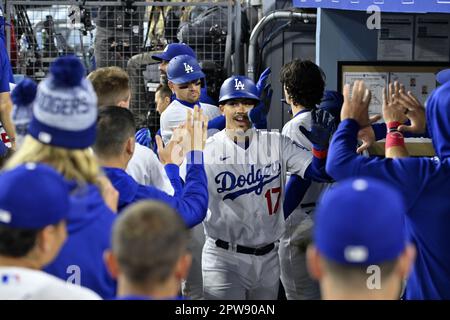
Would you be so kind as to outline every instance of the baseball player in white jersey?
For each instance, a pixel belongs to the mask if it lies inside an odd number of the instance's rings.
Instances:
[[[320,299],[320,291],[318,283],[309,276],[306,264],[306,248],[312,237],[313,217],[315,207],[320,195],[330,184],[324,183],[311,182],[310,186],[306,189],[303,198],[297,208],[286,218],[286,230],[280,241],[279,251],[282,283],[288,300],[305,300]],[[324,90],[324,81],[319,67],[310,61],[295,60],[284,65],[281,71],[281,81],[283,85],[286,101],[290,106],[293,118],[285,124],[282,131],[283,135],[290,138],[311,152],[314,144],[298,129],[302,127],[309,131],[311,130],[311,110],[321,102]]]
[[[196,104],[203,110],[203,114],[210,119],[220,116],[220,109],[216,106],[199,102],[201,89],[205,76],[195,58],[189,55],[178,55],[170,60],[167,69],[168,85],[176,97],[162,113],[160,119],[160,127],[162,139],[165,144],[170,140],[174,129],[185,122],[187,114],[185,110],[191,110]],[[192,264],[189,275],[182,287],[183,295],[195,300],[203,299],[203,287],[202,282],[201,259],[202,250],[204,242],[204,233],[202,225],[192,228],[189,246],[192,256]],[[185,165],[180,168],[180,175],[183,179],[185,175]]]
[[[135,142],[135,147],[133,155],[125,171],[134,178],[140,184],[149,186],[150,185],[154,186],[170,195],[174,195],[174,190],[165,172],[164,167],[159,160],[153,150],[152,150]]]
[[[207,140],[204,152],[209,193],[209,211],[203,224],[205,229],[206,241],[203,249],[202,264],[205,299],[277,299],[280,271],[278,252],[278,242],[284,232],[284,220],[282,202],[286,170],[303,177],[311,179],[314,166],[310,166],[313,159],[312,154],[288,138],[277,132],[260,131],[252,128],[247,114],[259,100],[255,84],[250,79],[243,76],[232,76],[224,82],[220,91],[219,106],[226,119],[226,129],[214,135]]]
[[[216,106],[199,102],[201,89],[205,76],[200,67],[196,59],[188,55],[179,55],[170,60],[167,69],[168,84],[170,88],[174,93],[176,97],[161,115],[160,122],[160,126],[162,138],[165,144],[169,141],[174,129],[186,121],[186,110],[192,109],[195,105],[199,105],[205,115],[210,119],[220,116],[220,109]]]
[[[107,67],[99,68],[89,74],[88,78],[91,82],[97,95],[99,107],[106,106],[114,106],[123,107],[129,109],[131,98],[130,80],[126,71],[118,67]],[[151,149],[136,143],[135,144],[135,151],[126,169],[127,173],[131,175],[136,181],[143,185],[152,185],[173,196],[174,191],[164,170],[156,155]]]

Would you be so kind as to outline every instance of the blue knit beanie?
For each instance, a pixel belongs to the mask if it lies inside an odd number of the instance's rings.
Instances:
[[[64,56],[55,60],[51,66],[49,76],[39,84],[36,97],[33,108],[33,115],[29,129],[29,134],[41,142],[45,144],[71,149],[83,149],[92,145],[95,141],[97,112],[97,98],[91,83],[85,77],[85,70],[79,59],[74,56]]]

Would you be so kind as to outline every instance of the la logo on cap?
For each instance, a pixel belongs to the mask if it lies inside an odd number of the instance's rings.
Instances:
[[[194,71],[193,69],[194,68],[189,65],[190,64],[185,63],[184,62],[185,71],[186,73],[190,73]]]
[[[238,90],[244,90],[245,88],[244,84],[238,79],[235,79],[235,89]]]

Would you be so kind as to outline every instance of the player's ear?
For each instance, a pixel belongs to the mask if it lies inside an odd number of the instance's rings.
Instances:
[[[169,105],[171,102],[171,97],[165,96],[167,97],[162,98],[164,99],[164,105]]]
[[[414,263],[416,256],[416,249],[414,245],[412,244],[408,244],[403,252],[399,258],[396,267],[399,274],[403,279],[408,277],[409,274]]]
[[[54,241],[54,234],[55,230],[53,229],[56,228],[52,225],[48,226],[47,226],[40,231],[37,235],[36,242],[36,244],[41,252],[47,253],[51,250],[52,246],[52,242]]]
[[[224,105],[222,104],[220,104],[219,107],[220,110],[222,115],[224,115]]]
[[[132,156],[134,152],[135,148],[135,137],[133,136],[129,138],[128,139],[125,147],[127,154],[128,154]]]
[[[117,103],[118,108],[119,107],[126,108],[128,108],[127,103],[128,102],[123,100]]]
[[[103,257],[106,267],[113,279],[117,279],[119,275],[120,271],[118,263],[116,258],[112,252],[111,250],[106,250],[103,255]]]
[[[117,103],[117,106],[124,108],[129,109],[129,107],[131,99],[131,91],[129,91],[126,100],[123,100]]]
[[[172,81],[168,81],[168,85],[170,89],[172,92],[173,94],[174,92],[174,85]]]
[[[313,244],[312,244],[308,246],[307,253],[307,263],[308,271],[311,277],[316,280],[320,280],[323,276],[323,270],[320,256],[316,248]]]
[[[189,253],[184,253],[179,259],[175,267],[175,277],[179,280],[186,279],[188,275],[192,262],[192,255]]]

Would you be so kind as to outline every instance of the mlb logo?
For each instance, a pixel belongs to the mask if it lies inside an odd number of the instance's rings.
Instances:
[[[5,210],[0,210],[0,222],[5,223],[3,224],[8,224],[10,223],[12,218],[11,213]]]
[[[17,274],[2,274],[1,276],[0,274],[1,284],[7,285],[10,284],[19,284],[20,282],[20,276]]]
[[[235,79],[235,90],[244,90],[245,88],[244,84],[238,79]]]
[[[186,63],[184,63],[185,72],[188,74],[194,71],[193,68],[193,67]]]

